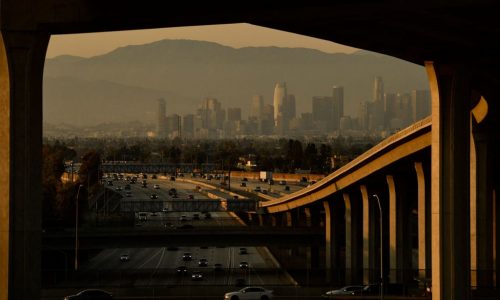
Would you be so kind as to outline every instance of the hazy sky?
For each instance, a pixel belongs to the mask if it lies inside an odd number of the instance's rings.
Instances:
[[[185,39],[211,41],[236,48],[250,46],[268,46],[312,48],[331,53],[339,52],[348,53],[356,51],[357,49],[328,41],[291,33],[248,24],[230,24],[228,25],[217,25],[184,27],[142,30],[66,35],[55,35],[51,37],[46,57],[50,58],[65,54],[86,57],[105,54],[121,46],[143,44],[165,39]]]

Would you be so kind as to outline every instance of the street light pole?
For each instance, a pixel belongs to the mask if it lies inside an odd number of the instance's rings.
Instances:
[[[75,271],[78,270],[78,248],[79,244],[78,237],[78,216],[79,200],[79,196],[80,190],[83,186],[84,185],[80,184],[77,193],[76,201],[75,226],[75,256],[74,267]]]
[[[382,219],[383,221],[382,209],[381,205],[380,200],[377,194],[373,194],[373,197],[376,198],[378,205],[379,211],[379,215],[380,235],[380,299],[382,300],[384,299],[383,286],[383,226]]]

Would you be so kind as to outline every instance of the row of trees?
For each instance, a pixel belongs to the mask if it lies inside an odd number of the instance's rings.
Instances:
[[[42,222],[44,227],[58,225],[56,226],[73,224],[75,219],[75,215],[76,195],[81,184],[79,202],[79,206],[84,213],[88,206],[84,201],[95,187],[99,177],[98,168],[100,161],[100,155],[95,151],[90,151],[84,154],[81,158],[82,163],[76,181],[63,181],[62,176],[66,170],[64,162],[76,159],[77,152],[60,142],[52,144],[44,144],[42,151],[43,162],[42,173],[42,191],[43,189],[42,208],[43,215]]]
[[[235,170],[239,162],[246,159],[251,160],[257,164],[258,170],[275,170],[292,173],[299,169],[309,170],[313,173],[327,174],[333,171],[331,163],[331,159],[334,155],[347,157],[351,159],[364,152],[376,142],[370,139],[354,142],[353,140],[340,138],[328,142],[318,141],[307,141],[295,139],[248,139],[184,141],[179,139],[169,140],[131,139],[112,139],[108,140],[94,139],[77,139],[61,141],[45,141],[43,149],[43,210],[44,222],[52,222],[56,220],[58,224],[73,224],[75,216],[75,205],[76,195],[80,186],[80,207],[83,215],[88,207],[85,202],[91,195],[96,193],[98,180],[102,174],[99,174],[99,165],[102,160],[121,160],[147,162],[184,163],[202,164],[207,163],[220,163],[223,169],[231,168]],[[65,170],[65,164],[68,160],[81,163],[78,174],[78,178],[75,182],[69,181],[64,182],[61,178]]]
[[[134,139],[77,139],[64,141],[65,145],[77,152],[76,157],[81,157],[90,151],[95,151],[103,160],[113,161],[161,162],[174,164],[185,163],[201,164],[206,163],[219,163],[226,168],[236,169],[240,159],[246,159],[256,163],[258,170],[278,170],[284,172],[293,172],[298,169],[309,170],[314,173],[326,174],[332,171],[331,157],[345,157],[349,160],[359,155],[378,142],[370,138],[355,141],[351,138],[340,137],[329,141],[302,140],[296,139],[241,139],[219,140],[182,140],[178,138],[170,140]]]

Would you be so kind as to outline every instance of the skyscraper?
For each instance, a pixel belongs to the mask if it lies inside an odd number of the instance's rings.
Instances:
[[[166,127],[166,104],[165,99],[161,98],[159,99],[158,100],[158,111],[157,128],[156,133],[157,131],[157,137],[160,138],[165,138],[167,134]]]
[[[333,113],[333,101],[332,97],[326,97],[314,96],[312,100],[312,114],[315,127],[321,131],[330,131],[332,127]]]
[[[333,111],[332,114],[332,130],[336,130],[340,129],[340,121],[341,119],[344,115],[344,90],[342,86],[333,86],[333,93],[332,97],[333,101],[332,106]]]
[[[281,120],[283,113],[283,105],[284,99],[287,95],[286,84],[285,82],[281,83],[278,83],[275,85],[273,101],[274,107],[274,118],[275,126],[278,126],[281,122],[280,118]]]
[[[264,101],[263,96],[259,95],[255,95],[254,97],[253,95],[251,106],[250,117],[255,117],[253,118],[261,119],[262,117],[263,109],[264,105]]]
[[[369,109],[370,116],[369,117],[371,121],[369,123],[369,130],[375,131],[382,130],[384,126],[384,85],[382,77],[378,76],[374,78],[373,95],[371,109]]]

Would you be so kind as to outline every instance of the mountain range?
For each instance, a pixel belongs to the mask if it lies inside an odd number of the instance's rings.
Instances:
[[[252,96],[263,95],[265,103],[271,104],[276,82],[286,82],[288,93],[295,95],[298,114],[312,111],[312,96],[330,96],[334,85],[344,87],[344,102],[345,114],[355,116],[358,104],[372,99],[374,76],[383,76],[386,92],[409,92],[415,89],[429,89],[424,67],[388,56],[366,51],[359,51],[351,54],[337,53],[328,53],[306,48],[254,47],[234,48],[211,42],[188,40],[163,40],[147,44],[122,47],[103,55],[87,58],[71,56],[60,56],[46,60],[44,72],[44,122],[53,124],[64,123],[80,126],[96,125],[100,123],[132,121],[153,122],[157,119],[157,99],[164,98],[167,104],[167,115],[174,113],[181,114],[194,113],[201,101],[207,97],[217,98],[224,108],[241,107],[244,118],[249,113]]]

